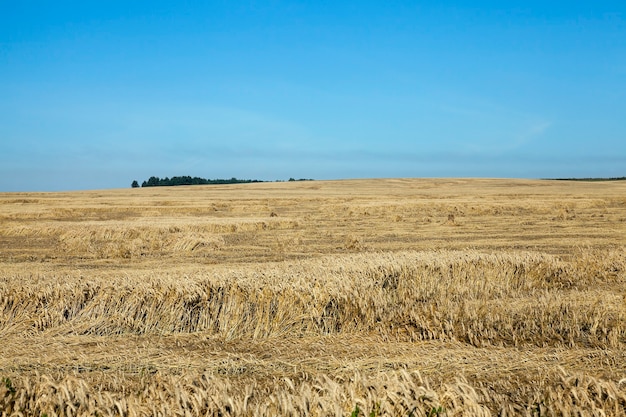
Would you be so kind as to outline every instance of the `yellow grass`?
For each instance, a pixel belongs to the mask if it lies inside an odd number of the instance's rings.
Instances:
[[[327,181],[132,189],[65,193],[0,193],[0,415],[327,415],[348,416],[358,407],[361,415],[417,416],[442,415],[626,415],[626,184],[513,180],[389,180]]]

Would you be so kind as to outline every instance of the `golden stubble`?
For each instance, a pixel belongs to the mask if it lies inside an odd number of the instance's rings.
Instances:
[[[62,193],[0,193],[0,391],[0,411],[10,415],[349,415],[359,406],[362,415],[567,415],[587,414],[623,415],[626,408],[626,184],[516,180],[444,179],[389,179],[153,188]]]

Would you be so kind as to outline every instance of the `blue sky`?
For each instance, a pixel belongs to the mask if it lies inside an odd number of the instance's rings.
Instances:
[[[39,191],[129,187],[132,180],[181,175],[215,178],[286,179],[290,177],[324,179],[386,177],[581,177],[626,175],[626,2],[469,1],[465,2],[376,1],[131,1],[0,1],[0,191]]]

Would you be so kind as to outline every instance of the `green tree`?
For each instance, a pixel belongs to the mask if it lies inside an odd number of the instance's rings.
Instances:
[[[139,184],[137,180],[134,180],[131,185],[132,188],[138,188],[139,186]]]

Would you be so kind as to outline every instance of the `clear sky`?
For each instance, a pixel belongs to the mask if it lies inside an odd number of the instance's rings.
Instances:
[[[181,175],[270,180],[294,178],[330,179],[384,177],[606,177],[626,175],[626,2],[622,1],[334,1],[72,1],[0,0],[0,191],[38,191],[129,187],[132,180]]]

